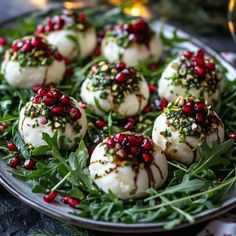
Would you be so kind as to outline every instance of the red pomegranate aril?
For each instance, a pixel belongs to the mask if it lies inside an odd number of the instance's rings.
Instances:
[[[203,103],[205,102],[199,102],[195,103],[195,110],[201,112],[206,112],[207,110],[207,108],[205,104]]]
[[[45,97],[44,98],[44,103],[49,106],[51,106],[55,104],[56,102],[55,98],[51,96],[47,96]]]
[[[86,19],[86,17],[84,13],[80,12],[79,15],[79,21],[84,22]]]
[[[183,55],[184,55],[185,58],[190,59],[191,59],[191,58],[193,54],[191,51],[184,51]]]
[[[210,117],[211,124],[214,124],[218,126],[220,122],[218,118],[215,116],[211,116],[213,117]]]
[[[106,124],[107,123],[103,120],[99,120],[95,122],[95,123],[98,128],[103,128]]]
[[[32,102],[35,104],[36,104],[40,103],[41,99],[41,96],[38,96],[34,97]]]
[[[204,77],[205,75],[205,69],[201,67],[197,66],[196,68],[195,66],[195,73],[200,77]]]
[[[185,102],[185,106],[194,107],[194,103],[195,105],[194,101],[190,100],[188,100]]]
[[[57,24],[62,25],[64,24],[64,19],[60,16],[56,16],[55,15],[54,20]]]
[[[47,95],[48,91],[46,89],[42,88],[40,88],[37,93],[38,93],[39,96],[42,97],[46,95]]]
[[[14,152],[18,150],[16,146],[13,142],[9,142],[7,145],[9,151],[10,151]]]
[[[128,143],[132,146],[138,145],[138,141],[136,136],[132,135],[128,136]]]
[[[28,43],[26,44],[24,44],[22,48],[20,49],[25,53],[29,52],[32,48],[32,46]]]
[[[106,141],[106,145],[110,148],[114,148],[116,144],[116,143],[112,137],[109,137]]]
[[[201,67],[205,67],[205,63],[203,59],[204,58],[195,57],[195,61],[197,66]]]
[[[20,48],[18,45],[18,43],[13,43],[12,46],[11,46],[14,52],[17,52]]]
[[[186,116],[190,116],[194,113],[193,108],[192,108],[188,106],[184,106],[182,109],[182,111]]]
[[[79,102],[79,104],[80,108],[85,109],[87,108],[87,104],[83,102]]]
[[[212,70],[216,69],[215,68],[215,64],[213,63],[206,63],[205,65],[207,69]]]
[[[198,50],[197,55],[198,57],[203,58],[205,53],[204,52],[203,50]]]
[[[78,108],[72,107],[69,112],[71,117],[72,117],[72,119],[76,120],[80,119],[82,115]]]
[[[6,129],[6,125],[2,124],[0,124],[0,132],[4,132]]]
[[[62,200],[62,201],[64,204],[68,204],[68,198],[69,200],[70,196],[64,196]]]
[[[127,137],[123,134],[117,134],[115,135],[115,139],[116,139],[118,143],[123,143],[126,138]]]
[[[144,113],[148,113],[153,111],[153,109],[151,105],[147,105],[144,109],[144,111],[143,109]]]
[[[58,52],[57,51],[54,55],[54,58],[59,61],[62,61],[63,60],[63,56]]]
[[[236,142],[236,132],[232,133],[230,133],[229,136],[229,138],[234,139]]]
[[[150,154],[146,153],[144,153],[143,152],[142,157],[144,161],[144,162],[149,163],[152,161],[152,156],[151,158]]]
[[[89,148],[88,151],[89,156],[91,156],[95,148],[96,147],[91,147],[93,148]]]
[[[33,88],[33,92],[35,93],[39,93],[38,92],[41,87],[41,85],[35,85]]]
[[[60,99],[62,96],[61,92],[55,89],[53,89],[49,91],[48,94],[48,95],[52,96],[57,99]]]
[[[74,74],[74,70],[73,69],[69,64],[66,68],[66,72],[65,73],[67,77],[70,77]]]
[[[150,70],[152,71],[156,71],[158,68],[158,63],[153,63],[151,64],[150,65]]]
[[[151,141],[146,138],[143,140],[142,148],[145,150],[150,150],[152,148],[152,144]]]
[[[50,192],[49,194],[44,195],[43,199],[44,199],[45,202],[49,203],[53,202],[56,198],[57,196],[57,192],[53,191],[54,192]]]
[[[24,164],[24,168],[27,170],[31,170],[35,168],[36,162],[34,160],[30,159],[29,159],[25,161]]]
[[[54,106],[50,109],[51,113],[51,114],[56,116],[61,115],[65,113],[65,108],[63,106],[59,105],[56,105]]]
[[[205,119],[205,117],[202,113],[198,113],[196,116],[196,122],[199,124],[203,123]]]
[[[168,106],[168,101],[164,98],[162,98],[160,102],[160,109],[163,110]]]
[[[43,25],[38,25],[37,27],[37,31],[40,33],[45,33],[45,26]]]
[[[101,55],[101,51],[100,47],[96,47],[93,52],[93,55],[96,56],[100,56]]]
[[[70,97],[65,95],[62,95],[61,99],[60,97],[60,102],[65,105],[69,105],[71,101]]]
[[[126,65],[124,62],[120,62],[118,66],[119,69],[121,70],[125,69]]]
[[[127,75],[125,73],[121,72],[117,74],[115,78],[116,82],[120,83],[120,84],[125,82],[127,78]]]
[[[8,43],[7,42],[6,38],[2,37],[0,37],[0,46],[4,46]]]
[[[133,146],[134,147],[130,147],[130,153],[133,154],[139,154],[140,150],[139,147]]]
[[[156,92],[157,90],[157,86],[153,85],[148,85],[149,91],[152,92]]]
[[[31,44],[32,46],[36,47],[40,46],[41,43],[39,39],[34,37],[33,39],[32,37]]]
[[[14,156],[14,157],[10,159],[8,163],[10,167],[15,169],[15,168],[21,164],[21,160],[19,156]]]
[[[68,205],[73,208],[76,208],[79,203],[79,200],[76,199],[71,197],[68,197],[67,202]]]
[[[129,121],[125,124],[124,129],[129,131],[133,130],[134,127],[136,123],[132,122],[133,121]]]

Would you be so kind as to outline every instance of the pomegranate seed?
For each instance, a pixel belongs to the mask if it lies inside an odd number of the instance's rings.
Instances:
[[[66,72],[65,73],[67,77],[70,77],[74,74],[74,70],[73,69],[69,64],[66,68]]]
[[[204,58],[204,54],[205,54],[203,50],[198,50],[197,55],[197,56],[202,58],[203,56]]]
[[[80,119],[82,115],[79,109],[74,107],[72,107],[69,112],[70,112],[70,117],[71,115],[72,119],[76,120]]]
[[[232,133],[230,133],[229,136],[229,138],[234,139],[236,142],[236,132]]]
[[[64,24],[64,19],[60,16],[55,16],[54,19],[55,22],[61,26]]]
[[[139,154],[140,150],[139,148],[134,146],[135,147],[131,147],[130,149],[130,153],[135,154]]]
[[[60,98],[60,102],[65,105],[69,105],[71,101],[70,97],[65,95],[64,95]]]
[[[48,31],[50,31],[54,30],[54,27],[53,22],[51,18],[48,18],[47,23],[47,27]]]
[[[79,102],[79,104],[80,108],[85,109],[87,108],[87,104],[82,102]]]
[[[0,46],[4,46],[8,43],[7,42],[6,38],[2,37],[0,37]]]
[[[52,115],[55,116],[61,115],[65,113],[65,108],[63,106],[59,105],[54,105],[50,110]]]
[[[88,151],[89,156],[91,156],[95,148],[93,147],[91,148],[89,148]]]
[[[19,156],[14,156],[14,157],[10,159],[8,163],[10,167],[15,169],[15,168],[21,164],[21,160]]]
[[[185,58],[190,59],[191,59],[191,58],[193,54],[191,51],[184,51],[183,55],[184,55]]]
[[[58,52],[57,51],[54,55],[54,58],[59,61],[62,61],[63,60],[63,56]]]
[[[17,52],[20,48],[18,45],[18,43],[13,43],[12,46],[11,46],[14,52]]]
[[[79,21],[84,22],[86,19],[86,17],[84,13],[80,12],[79,15]]]
[[[47,90],[43,88],[40,88],[37,93],[38,93],[39,96],[42,97],[46,95],[47,95]]]
[[[145,138],[143,141],[142,148],[145,150],[150,150],[152,148],[152,144],[150,140]]]
[[[196,103],[195,104],[195,109],[196,111],[205,112],[207,111],[207,109],[206,105],[202,102],[198,102]]]
[[[215,116],[211,116],[210,118],[211,124],[214,124],[218,126],[219,124],[219,119]]]
[[[206,65],[206,69],[207,68],[210,70],[214,70],[215,68],[215,64],[213,63],[206,63],[205,67]]]
[[[96,56],[100,56],[101,55],[101,51],[100,47],[96,47],[93,52],[93,55]]]
[[[115,139],[116,139],[118,143],[123,143],[126,139],[125,135],[123,134],[117,134],[115,135]]]
[[[144,109],[144,111],[143,109],[144,113],[148,113],[153,111],[152,106],[151,105],[147,105]]]
[[[76,208],[79,203],[79,200],[76,199],[71,197],[68,197],[67,202],[68,203],[70,207],[75,208]]]
[[[192,110],[194,109],[188,106],[184,106],[182,109],[182,111],[186,116],[190,116],[193,115],[194,111]]]
[[[57,195],[57,192],[53,191],[54,192],[50,192],[49,194],[44,195],[43,200],[44,198],[44,201],[48,203],[52,202],[56,199]]]
[[[134,146],[138,144],[137,139],[134,135],[130,135],[129,137],[128,135],[128,141],[130,145]]]
[[[2,132],[6,130],[6,125],[2,124],[0,124],[0,132]]]
[[[142,156],[142,157],[144,161],[144,162],[149,163],[152,161],[152,157],[147,153],[143,153]]]
[[[110,148],[114,148],[116,144],[113,138],[111,137],[109,137],[106,141],[106,145]]]
[[[31,170],[35,168],[36,162],[34,160],[30,159],[29,159],[25,161],[24,164],[24,168],[27,170]]]
[[[197,66],[202,67],[206,66],[205,65],[205,63],[203,59],[198,57],[195,57],[195,61]]]
[[[40,85],[35,85],[33,88],[33,92],[35,93],[39,93],[38,92],[41,87]]]
[[[126,65],[124,62],[120,62],[118,66],[119,69],[121,70],[125,69]]]
[[[130,131],[131,129],[132,131],[134,127],[138,121],[137,118],[133,117],[129,117],[127,120],[127,123],[125,124],[124,129]]]
[[[199,124],[203,123],[205,119],[205,117],[202,113],[198,113],[196,116],[196,122]]]
[[[150,92],[156,92],[157,90],[157,86],[153,85],[149,85],[148,87]]]
[[[44,102],[47,106],[51,106],[54,105],[56,101],[54,97],[50,96],[46,96],[45,98],[44,96]]]
[[[44,117],[43,116],[40,120],[40,124],[43,125],[47,124],[48,122],[48,120]]]
[[[103,120],[99,120],[95,122],[95,123],[98,128],[103,128],[106,124],[107,123]]]
[[[7,144],[8,150],[14,152],[18,150],[16,146],[13,142],[11,142]]]
[[[21,50],[25,53],[29,52],[32,48],[32,46],[28,43],[26,44],[24,44]]]
[[[118,82],[120,84],[124,83],[126,81],[127,77],[127,75],[125,73],[121,72],[117,74],[115,78],[116,82]]]
[[[31,44],[32,46],[36,47],[40,46],[41,42],[41,40],[39,40],[39,39],[34,37],[33,39],[32,37]]]
[[[62,201],[64,204],[68,204],[68,200],[70,197],[71,196],[67,196],[63,197]]]
[[[160,102],[160,109],[163,111],[168,105],[168,101],[164,98],[162,98]]]
[[[152,71],[156,71],[158,68],[158,64],[157,63],[154,63],[150,64],[150,70]]]
[[[53,89],[49,91],[48,94],[48,95],[52,96],[57,99],[60,99],[62,96],[61,92],[55,89]]]
[[[205,72],[204,68],[197,66],[195,69],[196,74],[200,77],[204,77],[205,76]]]
[[[36,104],[40,103],[41,99],[41,97],[39,96],[35,96],[37,97],[34,97],[32,102],[35,104]]]
[[[37,27],[37,31],[40,33],[45,33],[45,26],[43,25],[38,25]]]
[[[188,100],[187,102],[186,100],[185,106],[194,107],[194,103],[195,105],[194,101],[190,100]]]

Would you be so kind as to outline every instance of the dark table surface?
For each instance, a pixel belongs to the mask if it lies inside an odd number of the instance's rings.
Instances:
[[[63,235],[67,236],[68,234],[65,230],[62,223],[46,216],[36,211],[17,199],[7,192],[4,188],[0,186],[0,236],[18,236],[29,235],[38,230],[44,230],[56,233],[58,235]],[[37,0],[0,0],[0,23],[8,19],[37,8],[42,7],[42,3],[47,1]],[[178,27],[187,31],[198,38],[203,42],[209,45],[218,52],[227,51],[236,52],[236,47],[229,33],[225,32],[222,36],[222,34],[203,36],[196,35],[194,31],[182,24],[177,24]],[[204,226],[207,222],[199,224],[184,229],[165,233],[147,234],[145,235],[176,235],[187,236],[196,235]],[[93,232],[96,236],[102,235],[106,236],[111,235],[118,236],[122,234],[98,232]],[[50,5],[56,4],[54,2],[50,1]]]

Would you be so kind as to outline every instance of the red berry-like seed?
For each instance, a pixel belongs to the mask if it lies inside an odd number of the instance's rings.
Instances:
[[[27,170],[31,170],[35,168],[36,162],[34,160],[30,159],[29,159],[25,161],[24,164],[24,168]]]
[[[20,45],[19,42],[13,42],[11,48],[12,46],[13,51],[16,52],[22,47],[21,43]]]
[[[110,148],[114,148],[116,144],[113,138],[111,137],[109,137],[106,141],[106,145]]]
[[[40,46],[41,43],[39,39],[34,37],[33,39],[32,37],[31,44],[32,46],[36,47]]]
[[[47,106],[51,106],[54,105],[56,101],[54,97],[50,96],[46,96],[45,98],[44,96],[44,102]]]
[[[215,68],[215,63],[206,63],[205,65],[207,69],[212,70],[216,69]]]
[[[142,148],[145,150],[150,150],[152,148],[152,144],[150,140],[146,138],[143,140]]]
[[[152,157],[147,153],[143,153],[142,156],[142,157],[144,161],[144,162],[149,163],[152,161]]]
[[[56,23],[61,26],[64,24],[64,19],[60,16],[55,16],[54,19],[55,23]]]
[[[134,146],[130,148],[130,153],[135,154],[139,154],[140,150],[138,147]]]
[[[195,103],[195,110],[201,112],[206,112],[207,110],[207,108],[205,104],[203,103],[205,102],[199,102]]]
[[[125,124],[124,129],[129,131],[133,130],[133,129],[135,125],[136,124],[130,121],[129,121]]]
[[[120,84],[125,82],[127,78],[127,75],[125,73],[121,72],[117,74],[115,78],[115,81]]]
[[[83,102],[79,102],[79,104],[80,108],[85,109],[87,108],[87,104]]]
[[[151,105],[147,105],[144,109],[144,111],[143,109],[144,113],[148,113],[153,111],[153,109]]]
[[[57,115],[61,115],[65,113],[65,108],[63,106],[59,105],[54,105],[50,110],[52,115],[59,116]]]
[[[62,201],[64,204],[68,204],[68,198],[69,200],[70,196],[64,196],[62,200]]]
[[[234,139],[236,142],[236,132],[232,133],[230,133],[229,136],[229,138]]]
[[[72,119],[76,120],[80,119],[82,115],[79,109],[74,107],[72,107],[69,112],[71,117],[72,117]]]
[[[76,199],[71,197],[68,197],[67,202],[68,205],[73,208],[76,208],[79,203],[79,200]]]
[[[184,106],[182,109],[182,111],[186,116],[190,116],[194,113],[193,108],[192,108],[188,106]]]
[[[95,123],[98,128],[103,128],[106,124],[107,123],[103,120],[99,120],[95,122]]]
[[[37,27],[37,31],[40,33],[45,33],[45,26],[43,25],[38,25]]]
[[[123,143],[126,138],[124,134],[116,134],[115,136],[115,140],[116,139],[118,143]]]
[[[44,199],[45,202],[49,203],[53,202],[56,198],[57,196],[57,192],[53,191],[55,192],[51,192],[48,194],[44,195],[43,199]]]
[[[39,93],[38,92],[41,87],[41,85],[35,85],[33,88],[33,92],[35,93]]]
[[[151,64],[150,65],[150,70],[152,71],[156,71],[158,68],[158,63],[153,63]]]
[[[205,62],[204,62],[203,58],[195,57],[195,61],[196,65],[200,67],[204,67],[205,66]]]
[[[41,99],[41,97],[39,96],[35,96],[37,97],[34,97],[32,102],[35,104],[36,104],[40,103]]]
[[[160,102],[160,109],[163,110],[168,106],[168,101],[164,98],[162,98]]]
[[[185,106],[194,107],[194,103],[195,105],[194,101],[190,100],[188,100],[185,102]]]
[[[121,70],[125,69],[126,65],[124,62],[120,62],[118,66],[119,69]]]
[[[138,138],[133,135],[129,135],[131,136],[128,136],[128,143],[132,146],[134,146],[138,144],[137,140],[138,141],[137,139]]]
[[[185,58],[190,59],[191,59],[191,58],[193,54],[191,51],[184,51],[183,55],[184,55]]]
[[[62,97],[62,93],[59,91],[55,89],[51,89],[48,93],[48,95],[52,96],[57,99],[60,99]]]
[[[210,119],[211,123],[217,125],[218,126],[220,122],[218,118],[215,116],[211,116]]]
[[[67,77],[70,77],[74,74],[74,70],[73,69],[69,64],[66,68],[66,72],[65,73]]]
[[[205,75],[205,69],[201,67],[197,66],[196,68],[195,66],[195,73],[200,77],[204,77]]]
[[[157,86],[153,85],[149,85],[148,87],[150,92],[156,92],[157,90]]]
[[[65,105],[69,105],[71,101],[70,97],[65,95],[64,95],[60,98],[60,102]]]
[[[205,53],[204,52],[203,50],[198,50],[197,55],[199,57],[203,58]]]
[[[42,88],[40,88],[37,93],[38,93],[39,96],[42,97],[46,95],[47,95],[48,91],[46,89]]]
[[[2,124],[0,124],[0,132],[2,132],[6,130],[6,125]]]
[[[62,61],[63,60],[63,56],[58,52],[57,51],[54,55],[54,58],[59,61]]]
[[[7,42],[6,38],[2,37],[0,37],[0,46],[4,46],[8,43]]]
[[[16,145],[12,142],[8,143],[7,146],[9,151],[13,151],[13,152],[17,151],[17,149]]]
[[[25,53],[29,52],[32,48],[32,46],[28,43],[26,44],[24,44],[22,48],[20,49]]]
[[[86,19],[86,17],[84,13],[80,12],[79,15],[79,21],[84,22]]]
[[[21,164],[21,160],[19,156],[14,156],[14,157],[10,159],[8,163],[10,167],[15,169],[15,168]]]
[[[196,116],[196,122],[199,124],[203,123],[205,119],[205,117],[202,113],[198,113]]]

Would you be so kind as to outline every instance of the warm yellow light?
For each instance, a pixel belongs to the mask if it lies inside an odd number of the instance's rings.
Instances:
[[[47,3],[49,2],[46,0],[30,0],[31,3],[37,7],[41,9],[45,8]]]
[[[66,1],[65,0],[64,5],[65,8],[70,10],[71,9],[75,9],[85,7],[85,3],[81,1],[76,2]]]
[[[136,3],[134,4],[130,7],[128,7],[124,8],[124,12],[127,14],[134,16],[140,16],[146,18],[150,18],[151,16],[150,10],[143,4],[141,3]]]
[[[230,12],[232,12],[234,9],[235,4],[235,0],[230,0],[228,7]]]

